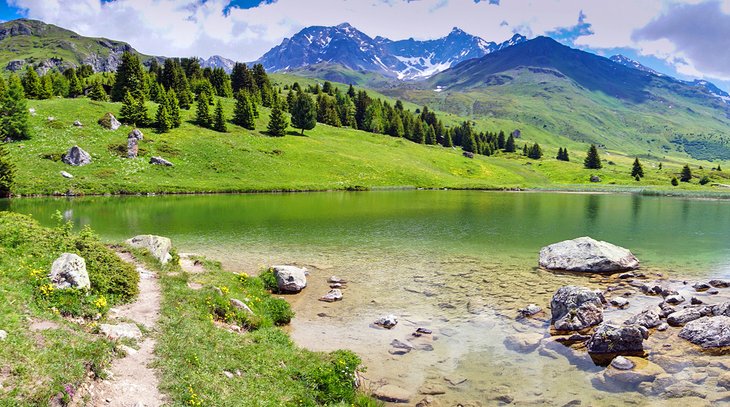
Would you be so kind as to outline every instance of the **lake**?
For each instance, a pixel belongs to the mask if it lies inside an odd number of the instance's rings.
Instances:
[[[504,345],[511,335],[535,331],[548,333],[545,320],[515,321],[516,310],[532,302],[546,309],[553,291],[565,284],[599,287],[606,282],[601,277],[549,272],[536,268],[539,249],[547,244],[586,235],[631,249],[642,262],[643,273],[660,273],[673,279],[730,278],[730,201],[653,197],[625,194],[523,193],[468,191],[376,191],[287,194],[112,197],[21,199],[0,202],[0,208],[30,214],[45,225],[53,225],[56,211],[76,226],[90,225],[105,241],[118,242],[138,234],[151,233],[170,237],[180,252],[193,252],[221,261],[229,271],[255,273],[268,265],[290,263],[310,268],[309,286],[301,295],[288,297],[298,314],[288,329],[295,342],[314,350],[351,349],[363,355],[370,387],[386,381],[414,392],[413,403],[424,397],[416,394],[424,386],[447,392],[433,397],[447,403],[515,401],[524,404],[620,405],[627,403],[646,404],[652,399],[637,391],[607,391],[596,386],[593,379],[603,370],[581,355],[544,352],[518,352]],[[328,289],[326,279],[334,274],[349,281],[342,301],[330,304],[317,301]],[[391,331],[371,326],[380,315],[393,313],[401,322]],[[433,335],[411,336],[417,327],[433,329]],[[701,373],[703,365],[682,370],[677,376]],[[619,310],[607,310],[606,319],[624,317]],[[639,296],[632,301],[651,303],[652,299]],[[414,348],[404,350],[395,340]]]

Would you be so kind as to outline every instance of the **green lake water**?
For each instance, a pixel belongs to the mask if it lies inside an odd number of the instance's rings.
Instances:
[[[388,382],[416,392],[425,383],[446,383],[447,394],[434,397],[448,403],[480,401],[487,405],[492,395],[504,393],[525,404],[561,405],[578,399],[583,405],[644,404],[651,401],[635,391],[611,393],[596,389],[590,379],[601,370],[584,358],[547,357],[536,352],[518,353],[504,347],[506,335],[537,329],[546,333],[546,326],[527,327],[514,321],[515,310],[531,302],[547,308],[551,294],[563,284],[596,285],[595,277],[551,273],[537,269],[537,256],[542,245],[586,235],[627,247],[639,257],[646,272],[658,272],[675,279],[730,278],[730,201],[650,197],[625,194],[509,193],[473,191],[381,191],[356,193],[340,192],[331,193],[21,199],[0,202],[0,208],[30,214],[45,225],[52,225],[56,211],[79,227],[89,224],[105,241],[118,242],[138,234],[156,234],[170,237],[180,252],[194,252],[221,261],[229,271],[255,273],[266,265],[292,263],[310,267],[310,286],[292,302],[298,313],[289,331],[296,342],[318,351],[349,347],[362,355],[369,368],[365,376],[374,383]],[[334,274],[350,281],[343,302],[328,304],[316,300],[327,291],[325,279]],[[384,313],[394,313],[402,321],[391,331],[373,328],[371,322]],[[390,344],[393,339],[412,342],[418,348],[404,355],[394,355]],[[410,334],[420,325],[434,329],[433,338],[412,338]],[[452,385],[443,378],[465,378],[464,384]]]

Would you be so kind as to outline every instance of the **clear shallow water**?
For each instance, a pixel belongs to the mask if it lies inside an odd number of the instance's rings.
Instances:
[[[312,271],[309,287],[299,296],[289,297],[298,313],[289,331],[296,342],[319,351],[347,347],[361,354],[369,368],[366,376],[374,387],[383,380],[415,392],[426,382],[445,386],[448,393],[434,397],[447,403],[477,400],[489,405],[497,395],[508,394],[517,402],[561,405],[579,399],[584,405],[645,404],[652,401],[636,392],[610,393],[594,389],[591,379],[602,370],[585,358],[514,352],[504,346],[505,337],[518,332],[547,332],[544,322],[527,325],[514,322],[515,310],[532,301],[546,308],[553,291],[563,284],[598,286],[599,280],[588,276],[560,275],[536,269],[538,249],[550,243],[586,235],[630,248],[641,260],[644,270],[661,272],[675,279],[730,277],[730,202],[603,194],[505,193],[470,191],[401,191],[393,192],[77,198],[73,199],[26,199],[0,203],[10,210],[31,214],[48,226],[53,224],[53,214],[58,210],[78,227],[88,224],[107,241],[120,241],[137,234],[152,233],[171,237],[180,252],[195,252],[221,261],[231,271],[255,272],[265,265],[288,263],[307,265]],[[328,290],[325,279],[333,273],[350,281],[343,301],[329,305],[316,300]],[[395,313],[402,321],[391,331],[373,328],[370,323],[384,313]],[[404,355],[393,355],[390,344],[393,339],[414,344],[418,348]],[[434,329],[434,337],[413,339],[410,334],[420,325]],[[452,386],[443,378],[466,379],[464,383]]]

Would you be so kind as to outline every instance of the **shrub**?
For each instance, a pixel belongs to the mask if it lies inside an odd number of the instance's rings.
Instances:
[[[356,372],[360,366],[361,362],[360,358],[351,351],[343,350],[338,350],[333,352],[329,356],[330,360],[330,364],[314,364],[308,369],[302,372],[302,378],[314,392],[313,396],[317,402],[326,405],[344,402],[350,403],[356,398],[355,384],[356,376]]]
[[[263,300],[262,304],[260,307],[267,317],[269,317],[274,325],[285,325],[291,322],[291,320],[294,316],[294,313],[291,309],[289,303],[282,299],[269,296]]]
[[[705,185],[707,184],[711,181],[709,177],[705,175],[705,176],[702,177],[699,182],[700,185]]]
[[[673,177],[671,180],[671,185],[674,186],[678,186],[678,181],[676,177]]]
[[[258,277],[263,283],[264,288],[274,293],[278,293],[278,284],[277,284],[273,269],[268,269],[260,274]]]

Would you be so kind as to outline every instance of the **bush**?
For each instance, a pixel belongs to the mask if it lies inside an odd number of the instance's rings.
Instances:
[[[674,186],[678,186],[678,181],[676,177],[673,177],[671,181],[671,185]]]
[[[289,303],[282,299],[269,296],[263,302],[261,308],[266,315],[271,319],[274,325],[285,325],[291,322],[291,320],[294,316],[294,313],[291,309]]]
[[[709,177],[705,175],[705,176],[702,177],[699,182],[700,185],[705,185],[707,184],[711,181]]]
[[[342,402],[351,403],[356,397],[355,383],[356,377],[356,371],[360,367],[361,361],[359,357],[351,351],[343,350],[339,350],[332,352],[329,356],[330,360],[329,364],[313,364],[310,369],[302,372],[302,378],[314,392],[313,396],[318,403],[325,405],[329,405]]]
[[[268,269],[260,274],[258,277],[263,283],[264,289],[271,291],[273,293],[278,293],[278,285],[274,273],[273,269]]]

